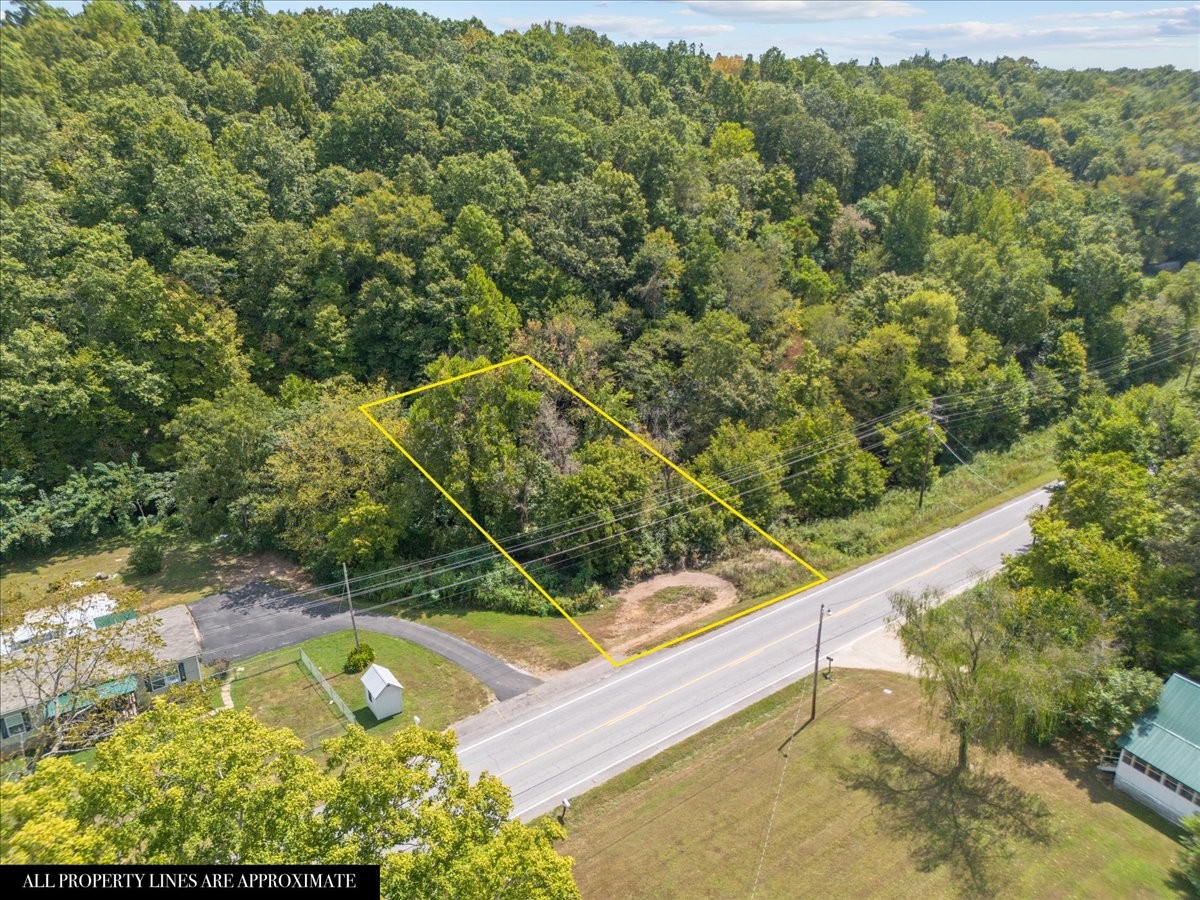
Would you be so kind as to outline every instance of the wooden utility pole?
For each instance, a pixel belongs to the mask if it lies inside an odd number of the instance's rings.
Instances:
[[[931,423],[927,428],[927,435],[921,485],[918,504],[919,509],[923,508],[923,501],[926,493],[932,446],[932,440],[934,436],[934,427]]]
[[[1195,366],[1197,360],[1197,356],[1200,351],[1200,336],[1198,336],[1196,346],[1193,351],[1184,385],[1185,390],[1189,386]]]
[[[350,615],[354,634],[356,649],[360,648],[359,636],[356,621],[351,591],[348,578],[348,573],[346,564],[342,563],[346,596],[349,606]]]
[[[929,419],[929,423],[926,430],[926,444],[923,465],[921,487],[918,502],[918,509],[922,509],[924,499],[928,486],[928,477],[931,461],[932,447],[936,437],[935,424],[938,420],[936,400],[931,400],[927,414]]]
[[[825,614],[825,605],[822,604],[819,611],[818,628],[816,643],[814,667],[811,704],[810,722],[815,720],[816,715],[817,693],[817,689],[820,672],[819,666],[821,641],[823,621]]]

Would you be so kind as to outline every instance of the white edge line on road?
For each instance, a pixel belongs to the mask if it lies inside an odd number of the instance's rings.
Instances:
[[[670,660],[677,659],[722,635],[727,635],[751,624],[760,622],[790,606],[785,601],[757,614],[751,614],[738,624],[714,630],[711,634],[685,644],[677,652],[667,655],[654,662],[634,669],[626,675],[613,681],[606,680],[592,689],[546,709],[530,718],[519,721],[504,729],[468,745],[459,747],[457,751],[460,755],[474,750],[513,731],[530,724],[545,716],[569,706],[613,685],[648,671]],[[944,538],[949,533],[963,525],[977,523],[1004,512],[1045,491],[1043,486],[979,516],[941,531],[871,563],[828,581],[801,596],[806,600],[824,590],[840,586],[885,564],[893,562]]]
[[[607,772],[669,740],[673,746],[677,736],[704,723],[706,719],[719,715],[731,707],[743,702],[761,692],[768,691],[781,681],[801,676],[815,668],[814,664],[807,664],[798,669],[785,674],[739,697],[665,736],[659,738],[590,775],[584,777],[544,798],[513,813],[513,817],[518,818],[549,803],[553,809],[553,798],[569,795],[574,789],[587,782],[597,779]],[[943,599],[949,599],[968,590],[997,571],[998,566],[975,576],[945,595]],[[885,624],[855,638],[855,642],[886,628]],[[717,724],[715,720],[709,724]]]

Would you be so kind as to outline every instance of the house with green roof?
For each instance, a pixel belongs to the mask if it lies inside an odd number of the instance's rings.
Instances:
[[[1114,785],[1176,824],[1186,817],[1200,813],[1200,684],[1175,673],[1165,684],[1156,707],[1139,718],[1130,731],[1119,739],[1120,755],[1114,777]]]

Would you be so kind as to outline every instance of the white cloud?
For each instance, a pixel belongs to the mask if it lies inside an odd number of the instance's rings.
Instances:
[[[1075,46],[1080,45],[1117,47],[1154,46],[1165,38],[1200,33],[1200,17],[1185,16],[1158,22],[1130,21],[1117,25],[1066,25],[1054,27],[1040,27],[1018,22],[990,22],[970,21],[906,28],[892,32],[892,36],[905,41],[930,42],[931,48],[953,44],[957,46],[992,46],[1003,45],[1016,49],[1029,45],[1044,46]]]
[[[685,7],[690,10],[733,20],[782,23],[797,22],[827,22],[917,15],[923,12],[920,8],[903,0],[687,0]]]
[[[636,39],[673,39],[710,37],[735,31],[734,26],[724,23],[681,26],[656,17],[591,14],[557,18],[565,25],[586,27],[600,33],[615,34]]]
[[[1112,10],[1088,12],[1077,12],[1047,14],[1031,17],[1042,20],[1072,20],[1094,19],[1117,20],[1141,18],[1175,18],[1200,15],[1200,5],[1157,8],[1148,10]]]

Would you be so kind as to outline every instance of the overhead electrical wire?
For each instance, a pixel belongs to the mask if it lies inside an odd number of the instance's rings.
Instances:
[[[495,551],[489,543],[449,552],[433,558],[409,563],[376,572],[358,576],[350,580],[353,585],[403,571],[420,570],[412,576],[366,585],[351,591],[351,597],[390,589],[408,583],[427,580],[463,568],[487,562]],[[727,485],[734,485],[762,474],[782,468],[789,468],[798,461],[826,454],[840,446],[855,444],[849,453],[823,459],[820,464],[841,460],[863,449],[857,442],[862,438],[861,432],[869,433],[877,429],[879,423],[896,417],[921,406],[927,401],[912,403],[886,414],[858,425],[849,436],[844,436],[841,440],[823,439],[788,449],[785,453],[813,447],[819,448],[807,454],[788,459],[780,464],[765,470],[757,468],[748,475],[729,481],[722,477]],[[546,531],[591,518],[596,516],[583,516],[557,523],[518,536],[518,542],[509,551],[515,553],[550,543],[603,526],[608,527],[633,515],[650,514],[668,504],[674,504],[698,496],[702,493],[692,486],[676,491],[665,491],[660,493],[669,496],[668,503],[645,506],[645,496],[634,502],[638,507],[635,513],[617,518],[596,521],[578,528],[573,532],[555,534],[530,542],[528,537],[541,535]],[[694,513],[697,509],[688,509],[665,519],[657,519],[633,528],[611,533],[601,538],[530,561],[530,566],[564,554],[575,552],[583,548],[623,537],[629,533],[647,528],[661,527],[664,523],[680,516]],[[1008,405],[1006,400],[984,406],[969,407],[957,413],[948,413],[938,418],[941,422],[962,421],[989,414]],[[1181,347],[1169,348],[1142,360],[1142,365],[1128,368],[1125,372],[1131,372],[1160,364],[1165,360],[1191,351],[1191,341]],[[1027,382],[1008,391],[983,390],[944,395],[933,399],[939,403],[952,397],[985,396],[996,397],[1018,392],[1029,387]],[[343,587],[341,582],[296,592],[273,600],[276,605],[302,597]],[[428,568],[429,563],[470,553],[479,554],[481,550],[481,556],[441,567]],[[321,604],[337,603],[341,598],[326,595],[308,603],[289,605],[289,612]],[[374,607],[379,608],[430,594],[446,593],[450,586],[441,586]],[[454,586],[467,585],[494,575],[493,570],[472,578],[466,579]],[[753,487],[748,490],[725,496],[726,500],[736,499],[755,492],[763,487]],[[784,477],[783,482],[805,474],[815,467],[800,470]],[[263,611],[262,617],[274,615],[274,610]],[[735,471],[757,464],[751,463],[728,471]],[[920,429],[914,428],[897,434],[901,436]],[[778,458],[783,454],[773,454],[762,459]],[[560,562],[568,562],[578,557],[577,552],[575,557],[568,557]],[[715,501],[709,500],[706,506],[716,506]],[[603,511],[609,514],[618,507]],[[449,591],[453,596],[462,590]],[[1089,368],[1088,374],[1094,374],[1094,369]],[[219,649],[224,649],[235,646],[231,644]],[[952,448],[946,448],[957,457]],[[877,444],[865,449],[874,449]]]

